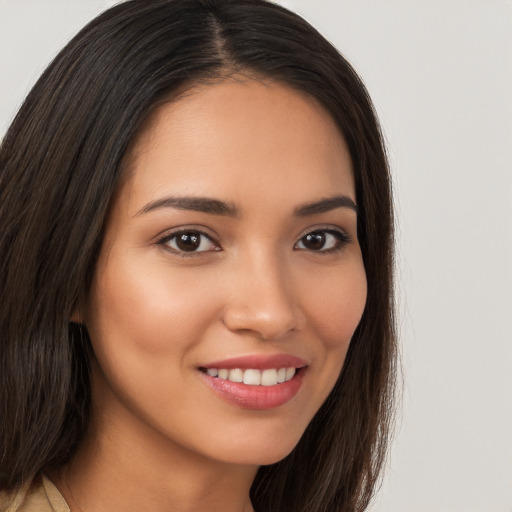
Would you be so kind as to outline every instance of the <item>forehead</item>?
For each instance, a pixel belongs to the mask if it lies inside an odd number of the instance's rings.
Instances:
[[[257,190],[259,194],[275,198],[277,190],[298,201],[308,200],[313,196],[331,195],[333,190],[349,195],[355,200],[351,160],[345,141],[330,114],[312,97],[279,83],[250,80],[241,81],[230,80],[219,83],[192,87],[173,101],[161,105],[149,118],[135,140],[128,158],[129,177],[126,181],[133,195],[154,196],[170,186],[174,194],[228,196],[233,200],[244,190]]]

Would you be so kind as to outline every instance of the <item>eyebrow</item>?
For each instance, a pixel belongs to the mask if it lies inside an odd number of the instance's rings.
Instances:
[[[357,213],[358,212],[358,208],[355,202],[350,197],[342,195],[332,197],[323,199],[297,207],[294,211],[294,214],[299,217],[303,217],[326,212],[342,207],[351,209]]]
[[[230,216],[238,216],[238,209],[232,204],[215,199],[202,197],[176,197],[172,196],[153,201],[145,205],[142,209],[138,211],[136,215],[147,213],[156,209],[169,207],[182,210],[190,210],[217,215]]]
[[[162,208],[173,208],[183,210],[191,210],[215,215],[235,217],[239,214],[237,207],[233,204],[216,199],[203,197],[170,196],[150,202],[137,212],[136,216]],[[294,211],[294,215],[298,217],[304,217],[321,213],[344,207],[354,210],[357,214],[358,209],[356,204],[350,197],[343,195],[339,195],[299,206]]]

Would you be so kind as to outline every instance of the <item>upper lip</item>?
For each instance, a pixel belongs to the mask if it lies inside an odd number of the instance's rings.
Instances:
[[[277,354],[239,356],[211,362],[200,366],[200,368],[233,369],[237,368],[244,369],[260,369],[260,370],[276,368],[276,369],[293,367],[300,368],[308,365],[307,361],[292,355],[283,353]]]

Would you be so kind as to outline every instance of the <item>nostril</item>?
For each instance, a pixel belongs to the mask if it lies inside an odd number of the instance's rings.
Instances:
[[[259,338],[267,340],[282,338],[297,328],[297,318],[291,309],[288,311],[275,311],[273,312],[247,308],[236,308],[232,307],[224,315],[223,322],[227,329],[234,332],[241,333],[252,333]]]

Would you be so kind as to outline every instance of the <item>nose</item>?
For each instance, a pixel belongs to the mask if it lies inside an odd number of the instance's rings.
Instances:
[[[223,312],[223,322],[230,331],[241,333],[251,333],[261,339],[270,340],[282,338],[288,334],[301,328],[303,321],[302,315],[294,289],[294,283],[279,261],[256,261],[251,264],[241,265],[237,271],[230,275],[228,299]]]

